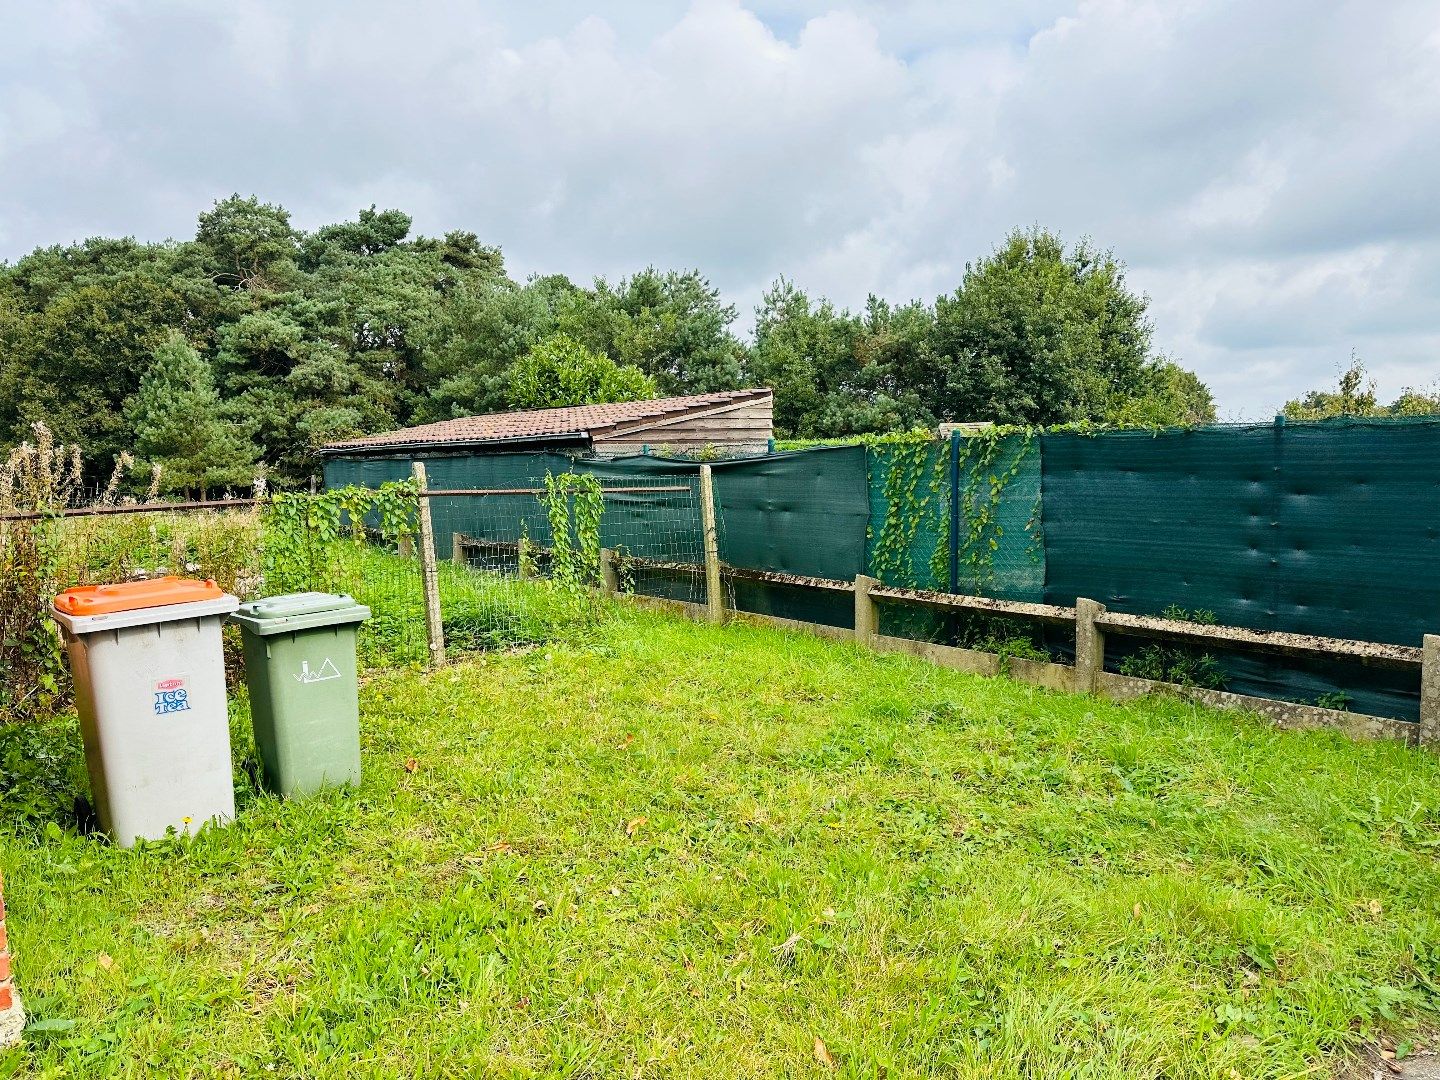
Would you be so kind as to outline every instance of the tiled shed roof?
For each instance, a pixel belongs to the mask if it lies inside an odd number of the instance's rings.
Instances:
[[[609,436],[770,396],[768,387],[630,402],[485,414],[400,429],[324,446],[325,453],[452,444],[465,445],[584,438],[599,440]]]

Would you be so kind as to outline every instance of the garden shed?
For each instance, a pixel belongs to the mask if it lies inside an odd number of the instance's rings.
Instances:
[[[432,423],[330,444],[321,451],[328,457],[356,458],[553,451],[611,457],[632,455],[648,449],[660,454],[677,455],[715,451],[724,456],[765,453],[773,436],[773,393],[768,387],[630,402],[483,414]]]

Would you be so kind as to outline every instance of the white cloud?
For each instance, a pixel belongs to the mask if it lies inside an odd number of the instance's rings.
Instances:
[[[956,4],[947,0],[671,0],[650,4],[563,2],[522,7],[493,0],[207,5],[181,0],[75,1],[0,10],[0,257],[93,234],[190,235],[197,211],[235,189],[283,203],[309,228],[373,203],[409,210],[426,233],[465,227],[504,247],[513,270],[618,275],[648,264],[700,267],[745,307],[781,272],[853,306],[871,291],[899,300],[953,289],[965,266],[1015,226],[1041,223],[1115,248],[1153,299],[1158,344],[1212,381],[1228,414],[1260,415],[1333,373],[1355,348],[1369,361],[1387,394],[1440,372],[1440,12],[1429,2],[1050,0]]]

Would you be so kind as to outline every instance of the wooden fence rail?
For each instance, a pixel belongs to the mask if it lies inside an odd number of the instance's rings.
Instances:
[[[258,501],[254,499],[228,499],[223,500],[159,503],[161,502],[70,508],[48,512],[27,512],[0,514],[0,522],[38,520],[60,517],[69,518],[80,517],[211,510],[222,510],[254,507]]]

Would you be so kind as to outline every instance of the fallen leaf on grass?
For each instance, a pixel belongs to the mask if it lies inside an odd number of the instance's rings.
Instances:
[[[633,837],[642,826],[646,824],[648,819],[642,815],[631,819],[626,823],[625,830],[627,837]]]
[[[489,846],[488,850],[499,853],[507,853],[513,850],[509,843],[502,840],[496,842]]]
[[[1137,902],[1133,908],[1133,917],[1139,919],[1142,914],[1142,908],[1141,904]]]
[[[827,1068],[834,1069],[838,1067],[838,1063],[821,1038],[817,1036],[814,1040],[814,1054],[818,1063]]]
[[[97,957],[97,966],[103,970],[108,971],[112,969],[114,965],[114,959],[102,951]]]
[[[404,763],[404,768],[407,773],[413,773],[417,771],[419,763],[417,759],[412,757],[407,759]]]

